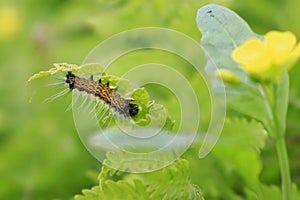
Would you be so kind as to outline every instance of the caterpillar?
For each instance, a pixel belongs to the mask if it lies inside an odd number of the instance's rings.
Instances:
[[[67,72],[65,79],[65,83],[67,83],[70,90],[74,90],[75,89],[81,92],[85,92],[89,94],[91,94],[97,97],[103,101],[116,111],[126,117],[132,117],[138,114],[139,110],[139,108],[137,104],[132,103],[132,100],[126,99],[122,97],[121,96],[121,95],[117,93],[117,89],[110,88],[109,85],[109,81],[105,84],[102,83],[101,78],[97,81],[93,81],[93,76],[90,77],[90,79],[80,78],[82,77],[77,76],[71,72]]]

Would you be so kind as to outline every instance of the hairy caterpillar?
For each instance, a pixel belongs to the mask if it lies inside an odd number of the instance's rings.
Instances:
[[[86,113],[87,115],[83,120],[88,120],[86,117],[94,116],[102,128],[110,127],[115,124],[122,125],[123,128],[128,126],[128,122],[130,122],[130,128],[144,126],[162,127],[171,130],[174,124],[174,120],[171,120],[164,107],[151,101],[148,93],[145,88],[134,89],[128,80],[111,75],[103,75],[103,69],[96,63],[92,63],[84,65],[78,66],[74,64],[62,63],[58,63],[48,70],[39,72],[32,75],[27,81],[28,83],[34,80],[44,78],[46,77],[59,80],[59,82],[47,84],[50,86],[55,86],[54,90],[62,90],[61,85],[64,85],[64,90],[49,97],[44,101],[48,102],[58,98],[72,91],[76,90],[73,101],[67,109],[75,108],[77,114],[82,117],[82,114]],[[98,77],[101,73],[100,79],[94,80],[93,75],[89,78],[81,75],[93,74]],[[126,94],[130,93],[130,99],[122,97],[122,94]],[[121,115],[122,116],[113,115],[112,110]],[[131,120],[127,120],[131,117],[135,117]],[[115,88],[118,83],[119,87]],[[85,112],[90,109],[89,113]]]
[[[139,108],[137,104],[131,103],[131,100],[125,99],[119,95],[116,91],[116,89],[113,89],[109,87],[109,82],[106,83],[108,84],[103,84],[100,78],[98,82],[93,80],[93,76],[89,79],[82,78],[78,76],[77,76],[71,72],[67,72],[66,76],[65,81],[69,86],[69,90],[77,89],[78,91],[82,91],[95,96],[96,97],[100,98],[102,100],[112,108],[119,113],[127,117],[132,116],[130,117],[134,116],[138,113],[139,109]]]

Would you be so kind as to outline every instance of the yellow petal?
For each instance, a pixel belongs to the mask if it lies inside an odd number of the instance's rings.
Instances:
[[[243,46],[238,47],[233,51],[232,56],[233,60],[234,60],[240,64],[243,65],[252,65],[252,63],[256,63],[256,61],[258,58],[259,60],[262,55],[261,55],[264,50],[264,48],[262,44],[262,41],[256,38],[251,38],[242,45]]]
[[[247,72],[251,74],[258,74],[267,72],[272,66],[270,60],[266,58],[266,59],[261,60],[256,63],[252,63],[254,64],[242,66],[243,69]]]
[[[232,56],[235,61],[241,64],[243,69],[247,72],[252,74],[256,74],[261,73],[268,71],[272,63],[269,57],[268,52],[264,46],[263,45],[262,41],[256,38],[252,38],[247,41],[241,46],[236,49],[233,53]]]
[[[298,43],[298,44],[291,53],[290,56],[292,60],[298,59],[300,56],[300,43]]]
[[[296,37],[293,33],[289,32],[287,32],[271,31],[267,33],[265,37],[264,44],[268,50],[269,54],[269,55],[272,59],[274,64],[278,64],[280,65],[285,63],[289,61],[289,58],[291,53],[295,47],[297,41]]]
[[[267,47],[272,49],[280,53],[283,52],[289,52],[295,47],[296,43],[297,40],[295,35],[293,33],[289,32],[270,31],[265,35],[264,44],[268,46]]]
[[[284,68],[285,66],[286,71],[290,70],[294,65],[296,61],[297,63],[297,59],[299,59],[300,55],[300,43],[299,43],[292,52],[287,59],[290,62],[285,63]]]

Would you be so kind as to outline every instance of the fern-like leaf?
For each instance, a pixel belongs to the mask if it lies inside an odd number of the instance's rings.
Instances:
[[[148,173],[132,174],[124,172],[120,172],[107,166],[103,166],[99,176],[100,186],[95,187],[90,190],[83,190],[83,195],[76,195],[74,200],[92,200],[96,199],[107,200],[130,200],[135,199],[144,200],[148,200],[152,199],[156,200],[179,200],[183,199],[194,200],[203,200],[203,198],[199,188],[191,183],[188,174],[189,174],[188,167],[189,169],[188,161],[183,159],[179,159],[167,167],[166,167],[156,171]]]

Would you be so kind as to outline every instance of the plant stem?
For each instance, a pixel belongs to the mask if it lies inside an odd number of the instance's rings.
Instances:
[[[290,173],[288,156],[285,141],[283,136],[277,138],[276,143],[277,156],[278,156],[279,163],[281,174],[282,193],[283,200],[292,200],[292,189]]]

